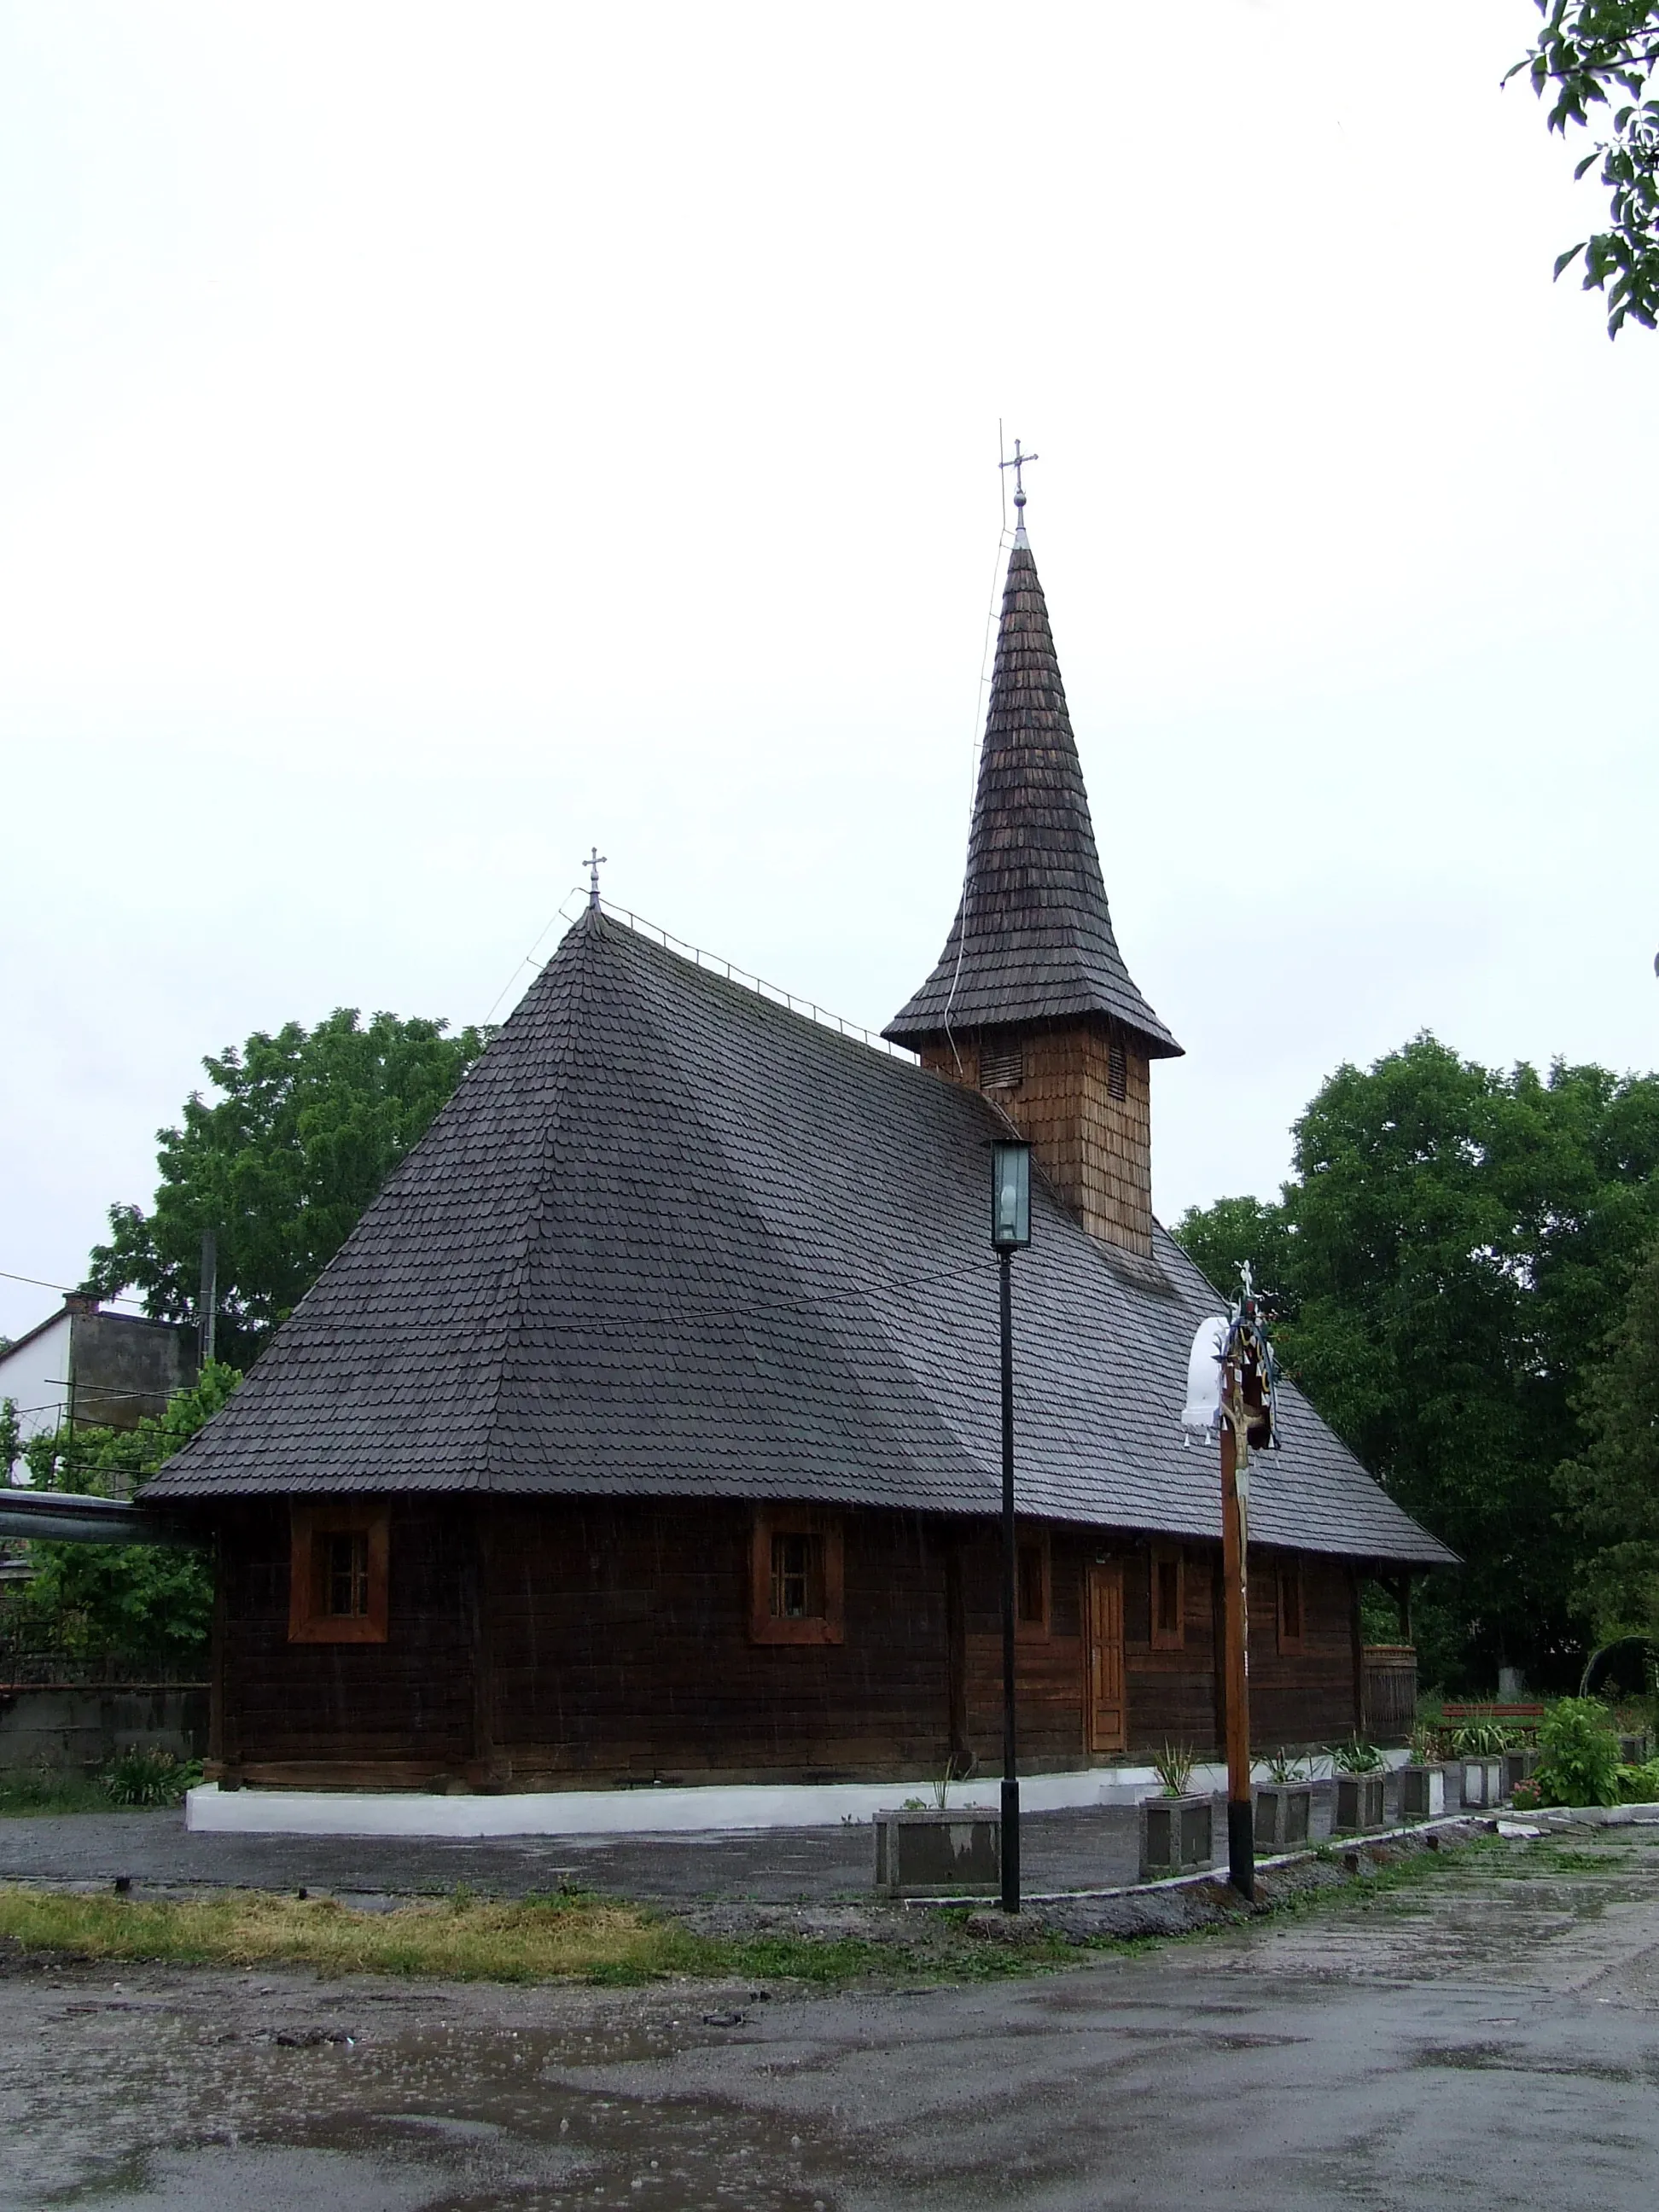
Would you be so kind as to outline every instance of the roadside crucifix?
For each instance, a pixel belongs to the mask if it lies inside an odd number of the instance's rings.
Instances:
[[[1225,1739],[1228,1774],[1229,1880],[1245,1899],[1255,1896],[1255,1852],[1249,1700],[1248,1517],[1250,1454],[1277,1445],[1274,1415],[1276,1367],[1249,1263],[1241,1267],[1241,1291],[1229,1314],[1202,1322],[1192,1342],[1183,1426],[1189,1431],[1219,1431],[1223,1545]]]

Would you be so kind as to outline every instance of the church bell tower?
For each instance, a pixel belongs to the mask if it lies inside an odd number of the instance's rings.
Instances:
[[[1182,1051],[1133,982],[1115,941],[1085,787],[1044,599],[1021,514],[1008,566],[962,901],[936,968],[883,1034],[919,1053],[925,1066],[978,1089],[997,1103],[1032,1146],[1038,1166],[1088,1233],[1127,1255],[1152,1258],[1150,1062]]]

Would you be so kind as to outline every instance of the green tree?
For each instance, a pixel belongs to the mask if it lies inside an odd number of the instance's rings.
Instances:
[[[1425,1035],[1364,1071],[1344,1066],[1328,1080],[1295,1126],[1294,1170],[1276,1206],[1233,1199],[1188,1213],[1176,1231],[1214,1279],[1248,1257],[1280,1313],[1276,1340],[1289,1372],[1404,1508],[1462,1554],[1463,1568],[1427,1578],[1417,1613],[1425,1674],[1450,1684],[1489,1681],[1499,1662],[1519,1663],[1541,1681],[1566,1680],[1583,1636],[1575,1587],[1578,1535],[1561,1518],[1552,1471],[1578,1446],[1576,1401],[1659,1218],[1659,1078],[1621,1079],[1594,1066],[1489,1072]]]
[[[422,1135],[486,1041],[477,1027],[449,1037],[446,1022],[376,1013],[365,1027],[356,1009],[339,1009],[310,1031],[296,1022],[204,1060],[218,1097],[191,1096],[179,1126],[158,1131],[160,1184],[149,1213],[130,1203],[110,1209],[111,1240],[92,1252],[88,1286],[106,1297],[136,1287],[152,1316],[181,1322],[196,1318],[203,1232],[215,1231],[218,1268],[216,1348],[241,1364],[252,1364],[271,1328],[287,1316],[340,1247],[394,1166]]]
[[[1572,1520],[1583,1534],[1576,1593],[1594,1622],[1598,1641],[1634,1632],[1659,1637],[1659,1242],[1655,1243],[1636,1277],[1604,1361],[1587,1377],[1579,1401],[1586,1437],[1584,1448],[1560,1470],[1560,1489]]]
[[[1550,100],[1547,127],[1566,136],[1569,123],[1587,129],[1598,109],[1610,129],[1578,162],[1574,174],[1581,178],[1600,161],[1601,181],[1609,192],[1611,227],[1565,250],[1554,264],[1557,278],[1583,254],[1584,289],[1603,290],[1608,310],[1608,334],[1615,337],[1628,317],[1651,329],[1659,315],[1659,100],[1649,96],[1656,65],[1659,65],[1659,8],[1650,0],[1535,0],[1545,22],[1533,50],[1509,74],[1528,74],[1539,97]]]
[[[208,1642],[213,1600],[212,1572],[205,1553],[187,1547],[33,1542],[25,1547],[33,1576],[9,1594],[0,1614],[0,1631],[15,1644],[83,1656],[179,1665],[201,1657]],[[191,1389],[175,1394],[161,1418],[147,1417],[129,1431],[89,1427],[35,1436],[23,1448],[35,1486],[119,1498],[169,1459],[227,1401],[242,1380],[236,1369],[212,1362]]]

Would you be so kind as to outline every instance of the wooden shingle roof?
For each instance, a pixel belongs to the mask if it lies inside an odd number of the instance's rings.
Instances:
[[[1133,1032],[1150,1057],[1176,1056],[1182,1049],[1136,988],[1115,942],[1083,778],[1042,587],[1028,544],[1017,542],[1009,561],[962,902],[933,973],[884,1031],[888,1039],[908,1046],[995,1026],[1102,1017]]]
[[[987,1241],[988,1142],[1004,1125],[979,1095],[812,1022],[588,910],[227,1407],[144,1486],[147,1501],[374,1492],[781,1499],[994,1516],[1000,1501],[996,1270]],[[1219,1530],[1215,1454],[1183,1447],[1179,1422],[1192,1330],[1218,1301],[1178,1247],[1158,1231],[1158,1290],[1129,1278],[1041,1185],[1016,1293],[1017,1433],[1020,1507],[1034,1516],[1200,1537]],[[1283,1450],[1259,1470],[1251,1500],[1253,1533],[1302,1549],[1425,1564],[1450,1556],[1400,1510],[1288,1386]]]

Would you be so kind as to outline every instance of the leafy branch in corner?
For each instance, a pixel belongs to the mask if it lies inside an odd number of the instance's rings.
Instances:
[[[1651,0],[1536,0],[1546,23],[1534,48],[1505,77],[1527,73],[1539,97],[1551,100],[1547,127],[1565,136],[1570,123],[1589,130],[1593,110],[1603,109],[1613,130],[1576,164],[1576,179],[1601,163],[1601,182],[1609,190],[1612,227],[1571,246],[1555,259],[1557,278],[1583,254],[1583,289],[1605,292],[1610,338],[1631,319],[1650,329],[1659,321],[1659,100],[1650,95],[1659,54],[1659,7]]]

